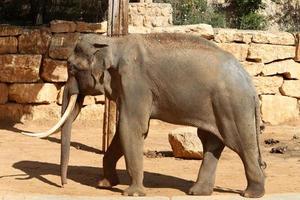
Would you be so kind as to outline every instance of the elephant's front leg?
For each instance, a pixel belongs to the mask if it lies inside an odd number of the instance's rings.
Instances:
[[[125,107],[121,106],[120,114],[119,129],[120,138],[121,144],[123,148],[123,152],[125,157],[126,167],[129,174],[131,178],[131,184],[128,188],[124,190],[123,194],[131,196],[144,196],[145,194],[143,183],[143,151],[144,139],[148,132],[150,116],[150,110],[146,103],[145,105],[141,105],[146,101],[137,101],[139,103],[129,104],[133,106],[129,108],[128,103]]]
[[[121,128],[122,131],[120,133],[121,141],[123,148],[127,170],[131,178],[131,184],[128,188],[124,190],[123,195],[130,196],[144,196],[145,194],[143,183],[143,151],[144,137],[142,132],[133,124],[136,124],[128,121],[127,123],[123,122],[125,123],[120,124]]]
[[[110,188],[118,184],[119,184],[119,179],[117,175],[116,168],[117,161],[123,156],[123,152],[121,146],[119,134],[119,129],[117,126],[117,130],[111,143],[104,155],[103,160],[103,177],[99,180],[98,185],[101,188]]]

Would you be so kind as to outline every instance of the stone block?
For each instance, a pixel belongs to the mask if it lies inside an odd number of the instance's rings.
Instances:
[[[58,94],[58,91],[56,85],[48,83],[38,83],[34,84],[13,84],[9,86],[9,100],[12,101],[19,103],[48,103],[55,102]]]
[[[19,40],[19,52],[23,54],[45,54],[48,52],[49,46],[51,39],[51,33],[49,29],[45,28],[40,28],[42,29],[36,29],[23,31],[22,35],[20,35]]]
[[[265,67],[263,69],[262,73],[267,76],[279,74],[282,74],[285,79],[296,79],[300,80],[300,63],[298,63],[291,59],[287,60],[285,60],[277,62],[275,62],[265,65]]]
[[[8,100],[8,88],[6,84],[2,83],[0,83],[0,104],[5,104]]]
[[[285,122],[290,120],[297,119],[299,116],[299,107],[296,98],[286,97],[287,96],[273,95],[263,95],[262,94],[261,99],[262,105],[261,103],[262,120],[266,123],[268,123],[272,125],[277,125]]]
[[[0,37],[0,54],[4,54],[17,53],[18,49],[17,50],[18,45],[18,41],[16,37]]]
[[[251,43],[251,42],[263,44],[287,45],[291,45],[291,46],[295,45],[295,40],[293,34],[286,32],[275,32],[251,30],[246,30],[228,29],[219,28],[215,29],[216,34],[215,37],[215,41],[221,43],[229,43],[233,42],[244,43]]]
[[[91,105],[96,103],[95,98],[94,96],[85,96],[84,100],[83,105]]]
[[[82,22],[78,21],[77,23],[76,21],[76,32],[89,33],[105,33],[107,30],[107,26],[104,21],[104,23],[92,23]]]
[[[197,135],[197,129],[195,128],[189,127],[185,127],[183,128],[179,128],[172,131],[168,136],[169,142],[173,151],[174,157],[180,158],[197,159],[202,159],[203,157],[203,149],[202,144],[200,140]]]
[[[76,24],[72,21],[56,20],[54,20],[50,22],[50,26],[51,32],[56,33],[66,33],[75,32],[76,28]]]
[[[95,102],[100,104],[104,104],[105,102],[105,96],[103,95],[99,95],[95,96]]]
[[[281,77],[275,77],[277,76],[271,77],[264,77],[258,76],[260,77],[253,77],[253,82],[256,88],[257,93],[260,94],[280,94],[280,90],[279,90],[283,83],[283,78]]]
[[[22,121],[22,120],[25,115],[30,113],[31,107],[32,106],[19,104],[13,103],[8,103],[6,104],[0,105],[0,121],[11,121],[18,122]]]
[[[89,105],[85,106],[82,108],[80,113],[76,120],[83,121],[99,121],[99,122],[103,120],[104,109],[104,105],[98,104],[91,104],[93,105]]]
[[[89,105],[95,104],[96,102],[96,98],[93,96],[85,96],[83,104],[84,106]],[[64,85],[59,91],[58,95],[57,96],[57,102],[60,106],[62,104],[63,96]]]
[[[0,55],[0,82],[7,82],[11,83],[18,82],[35,82],[39,80],[39,70],[41,63],[42,56],[40,55]]]
[[[261,44],[251,43],[250,46],[247,58],[258,62],[269,63],[273,61],[287,59],[296,57],[295,56],[295,46],[283,46],[277,45]]]
[[[41,121],[46,121],[44,120],[53,121],[58,121],[61,117],[61,106],[59,106],[55,103],[51,103],[53,104],[43,105],[34,105],[30,106],[30,112],[26,113],[27,114],[22,117],[22,121],[34,121],[32,120]]]
[[[255,31],[248,30],[244,30],[230,29],[216,28],[215,30],[214,28],[215,34],[215,38],[214,40],[219,43],[231,43],[235,42],[244,43],[250,43],[252,39],[253,35]]]
[[[52,38],[49,51],[49,56],[54,59],[60,59],[64,60],[68,59],[68,58],[74,49],[77,41],[79,37],[79,33],[70,33],[66,34],[55,34]]]
[[[211,39],[214,37],[214,33],[213,29],[211,25],[203,24],[196,24],[194,25],[188,25],[176,26],[160,27],[156,27],[152,29],[151,28],[151,32],[156,33],[182,33],[193,34],[201,36],[207,39]]]
[[[21,34],[22,32],[22,28],[20,27],[9,25],[0,25],[0,34],[1,38],[3,36],[17,36]]]
[[[54,60],[52,59],[45,58],[43,61],[43,62],[41,70],[41,78],[46,81],[51,82],[66,82],[68,77],[67,66],[67,61]]]
[[[62,105],[63,95],[64,87],[65,86],[61,87],[58,93],[56,100],[57,104]]]
[[[252,38],[252,42],[256,43],[265,44],[285,45],[291,45],[291,46],[295,45],[295,39],[292,33],[284,32],[277,32],[259,31],[255,31]]]
[[[134,3],[130,3],[129,6],[129,25],[138,26],[144,26],[149,28],[156,27],[161,27],[168,26],[172,25],[172,8],[171,4],[165,3]]]
[[[246,62],[241,62],[241,63],[245,69],[249,74],[249,75],[254,76],[256,76],[262,73],[263,68],[264,70],[264,64],[262,63],[250,62],[244,61]]]
[[[285,80],[281,88],[280,89],[280,90],[282,94],[282,95],[286,96],[295,97],[299,99],[300,99],[300,80]]]
[[[133,26],[141,27],[144,26],[144,16],[139,15],[132,17],[130,15],[129,20],[129,24]]]
[[[247,57],[249,46],[248,44],[232,43],[217,43],[218,46],[224,50],[232,54],[240,61],[245,61]]]

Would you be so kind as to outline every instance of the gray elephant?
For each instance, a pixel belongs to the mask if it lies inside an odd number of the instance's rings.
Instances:
[[[194,195],[210,195],[213,191],[217,163],[225,146],[229,147],[239,155],[244,165],[247,182],[247,187],[242,195],[246,197],[260,197],[264,195],[264,185],[265,179],[259,145],[258,138],[260,131],[260,120],[259,101],[250,77],[237,60],[230,54],[222,50],[211,42],[197,36],[163,33],[165,34],[148,34],[144,35],[132,34],[127,36],[112,38],[91,34],[85,35],[79,40],[73,53],[68,60],[69,65],[68,72],[69,77],[63,94],[62,118],[55,127],[46,132],[27,134],[32,136],[45,137],[53,133],[62,126],[61,171],[62,184],[66,184],[67,168],[69,155],[71,128],[72,124],[79,112],[85,95],[97,95],[105,93],[108,98],[117,102],[119,110],[119,121],[116,133],[103,159],[103,177],[99,182],[99,186],[105,188],[113,187],[119,183],[116,171],[116,164],[120,157],[124,155],[128,172],[131,178],[131,185],[124,191],[124,195],[145,195],[143,184],[143,144],[148,132],[150,119],[159,119],[170,123],[193,126],[198,128],[198,135],[203,145],[204,157],[197,180],[188,193]]]

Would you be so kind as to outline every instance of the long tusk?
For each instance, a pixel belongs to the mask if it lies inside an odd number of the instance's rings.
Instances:
[[[62,117],[57,124],[52,127],[52,128],[45,132],[30,133],[28,132],[21,132],[21,134],[33,137],[44,138],[58,131],[59,128],[64,124],[66,120],[69,116],[73,110],[75,106],[78,95],[76,94],[75,94],[71,96],[70,99],[68,106]]]

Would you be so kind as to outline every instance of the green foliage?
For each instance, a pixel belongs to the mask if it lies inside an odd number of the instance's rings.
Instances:
[[[173,9],[173,23],[176,25],[196,24],[201,23],[206,23],[219,27],[225,27],[226,25],[225,14],[216,9],[214,9],[208,5],[206,0],[156,0],[155,2],[169,3],[172,5]]]
[[[282,29],[291,32],[299,32],[300,30],[300,2],[298,1],[287,0],[283,6],[282,13],[282,15],[277,23],[279,23]]]
[[[265,29],[267,25],[266,20],[263,16],[257,13],[258,9],[263,8],[262,0],[228,0],[231,2],[230,3],[227,9],[229,14],[233,17],[230,18],[231,26],[236,28],[243,29],[256,29],[260,30],[261,29]]]
[[[265,29],[267,25],[267,21],[266,20],[263,16],[258,14],[254,12],[252,12],[246,15],[243,15],[240,19],[240,27],[238,28],[243,29],[260,30],[261,30]]]

